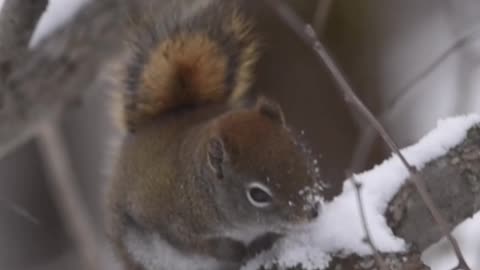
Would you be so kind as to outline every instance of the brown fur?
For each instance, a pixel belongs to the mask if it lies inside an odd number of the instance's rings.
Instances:
[[[277,104],[262,97],[255,104],[243,104],[240,100],[248,94],[254,77],[254,67],[257,60],[259,43],[253,33],[253,25],[230,0],[212,0],[185,18],[172,16],[185,19],[164,31],[158,26],[144,28],[138,23],[134,29],[146,33],[147,38],[134,40],[131,63],[125,68],[126,86],[120,100],[123,112],[121,118],[125,126],[134,132],[129,133],[121,146],[109,191],[108,213],[109,235],[126,264],[133,269],[144,269],[141,259],[130,253],[124,236],[132,232],[146,238],[138,241],[147,245],[153,234],[157,234],[173,248],[184,255],[204,255],[218,260],[218,269],[237,269],[247,256],[269,246],[292,226],[309,222],[317,206],[300,195],[302,189],[315,186],[316,179],[311,173],[307,156],[287,127],[282,111]],[[273,195],[270,207],[261,210],[248,196],[250,184],[260,184],[268,187]],[[156,265],[156,269],[179,269],[174,266]],[[155,16],[145,16],[147,26]],[[193,266],[194,270],[207,268]]]
[[[238,226],[243,230],[245,225],[266,227],[264,233],[282,233],[285,224],[294,225],[307,223],[311,218],[308,208],[310,204],[299,192],[305,187],[313,187],[316,180],[309,172],[308,157],[298,146],[295,138],[287,128],[280,107],[273,102],[262,98],[254,106],[232,110],[227,107],[214,105],[200,108],[192,112],[167,115],[141,126],[135,133],[128,136],[128,142],[122,146],[109,197],[113,216],[111,220],[111,235],[121,254],[125,254],[125,245],[121,239],[132,225],[124,221],[124,216],[128,215],[144,230],[158,233],[180,251],[189,254],[206,255],[227,262],[241,263],[252,251],[238,239],[223,237],[223,233]],[[269,186],[279,199],[275,209],[258,215],[246,200],[243,188],[250,181],[260,181]],[[222,151],[225,155],[224,168],[229,168],[230,174],[225,175],[225,179],[216,179],[208,162],[208,146],[211,138],[219,138],[222,143]],[[271,245],[260,240],[255,245]]]
[[[233,37],[237,37],[237,42],[250,42],[250,44],[243,49],[240,56],[238,72],[236,74],[236,78],[237,84],[231,95],[231,101],[235,101],[245,95],[253,81],[253,67],[256,63],[258,59],[258,49],[259,45],[257,40],[252,40],[251,34],[252,28],[251,22],[248,21],[237,12],[239,11],[234,11],[230,19],[229,23],[225,24],[225,31],[227,32],[231,31]]]
[[[205,10],[205,16],[210,16],[217,19],[212,19],[212,25],[205,28],[197,29],[199,22],[193,20],[190,25],[173,30],[169,30],[165,33],[157,33],[161,27],[155,26],[155,15],[146,15],[139,18],[137,22],[132,23],[131,30],[138,32],[130,34],[130,45],[133,62],[124,69],[124,75],[131,84],[126,86],[126,91],[121,99],[123,109],[122,116],[116,118],[122,119],[126,128],[133,129],[138,125],[171,111],[187,109],[214,103],[234,103],[246,95],[253,81],[254,67],[259,56],[259,43],[253,32],[253,23],[242,14],[236,5],[231,3],[215,3],[202,6]],[[155,37],[143,40],[141,35]],[[139,60],[138,55],[144,58]]]
[[[225,83],[227,59],[221,52],[219,47],[203,34],[182,35],[172,40],[168,40],[161,44],[153,51],[141,77],[140,94],[141,98],[137,113],[130,116],[130,120],[136,122],[143,118],[150,118],[179,107],[186,106],[191,106],[224,100],[226,94]]]

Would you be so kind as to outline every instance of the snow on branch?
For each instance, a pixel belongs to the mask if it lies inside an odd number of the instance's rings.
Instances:
[[[445,215],[452,226],[457,225],[480,210],[480,127],[477,125],[469,130],[465,140],[441,157],[429,163],[419,172],[419,176],[425,183],[436,204]],[[418,194],[412,190],[411,185],[405,185],[390,203],[387,213],[388,221],[396,234],[402,236],[407,242],[415,244],[419,250],[423,250],[437,241],[442,235],[429,216]],[[444,131],[454,133],[455,129]]]
[[[74,20],[39,44],[33,51],[0,49],[0,157],[32,135],[38,123],[60,111],[69,103],[77,99],[90,88],[99,88],[96,84],[98,76],[111,57],[118,55],[124,36],[122,31],[125,17],[123,13],[132,1],[122,0],[105,0],[91,2],[80,11]],[[403,269],[426,269],[419,260],[418,253],[442,237],[420,197],[408,182],[409,173],[397,158],[393,157],[371,171],[357,175],[356,179],[362,182],[362,190],[368,222],[375,243],[388,265],[402,263]],[[480,209],[480,128],[473,124],[480,122],[479,117],[472,116],[445,121],[434,131],[417,144],[403,150],[407,160],[420,169],[419,178],[424,181],[435,202],[450,223],[456,225],[471,216]],[[371,269],[375,267],[369,246],[362,241],[364,236],[356,203],[354,187],[346,180],[343,193],[333,201],[323,206],[323,212],[317,222],[304,231],[286,239],[277,245],[271,252],[262,254],[248,265],[248,270],[260,265],[276,264],[278,268],[297,266],[289,269]],[[18,11],[19,19],[24,19],[16,26],[25,28],[15,32],[23,34],[2,44],[3,48],[13,48],[15,44],[25,44],[47,1],[10,0],[6,2],[0,18],[0,22],[8,20],[5,10],[7,3],[34,2],[37,9]],[[5,42],[4,36],[10,35],[6,28],[1,30],[6,23],[0,23],[0,41]],[[7,57],[6,51],[14,55],[15,61]],[[24,17],[29,11],[31,16]]]
[[[419,261],[418,254],[437,241],[443,236],[435,224],[423,202],[410,181],[412,177],[396,155],[371,170],[354,176],[362,185],[362,191],[366,216],[373,239],[387,265],[401,264],[402,269],[429,269]],[[480,210],[480,116],[472,115],[440,121],[438,127],[427,135],[416,144],[401,150],[405,156],[419,171],[417,177],[424,182],[434,201],[451,224],[457,225]],[[322,213],[314,224],[300,232],[292,234],[274,247],[272,251],[262,254],[249,264],[245,269],[281,269],[295,270],[312,269],[378,269],[373,258],[371,249],[364,241],[364,234],[355,198],[355,188],[351,181],[345,181],[343,192],[331,202],[324,204]]]

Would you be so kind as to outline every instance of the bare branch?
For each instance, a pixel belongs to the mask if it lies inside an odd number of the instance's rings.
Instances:
[[[449,47],[421,71],[417,74],[402,87],[394,92],[398,94],[392,98],[385,107],[387,109],[380,113],[380,118],[384,121],[389,117],[401,100],[405,98],[414,88],[420,82],[426,78],[446,60],[450,56],[459,49],[464,47],[470,43],[476,41],[479,37],[480,32],[480,28],[478,28],[462,36],[457,40]]]
[[[429,270],[430,268],[422,263],[419,253],[412,252],[410,253],[389,253],[379,254],[389,269],[416,270]],[[371,256],[362,257],[353,255],[346,257],[339,256],[333,259],[325,270],[378,270],[375,260],[376,259]],[[304,268],[300,265],[286,269],[281,268],[277,265],[275,265],[267,270],[304,270]],[[265,268],[261,268],[260,270],[265,270]]]
[[[359,210],[363,227],[365,232],[365,240],[372,250],[373,254],[373,258],[374,258],[376,263],[381,270],[387,270],[389,269],[385,262],[381,256],[373,241],[368,225],[362,198],[361,193],[361,184],[356,180],[354,175],[351,175],[350,179],[355,189],[356,196],[357,200],[357,203]]]
[[[98,77],[104,67],[114,55],[117,55],[122,45],[122,23],[126,17],[123,13],[126,8],[126,0],[104,0],[102,1],[93,1],[82,9],[73,21],[52,35],[42,43],[38,45],[34,51],[30,51],[18,56],[14,66],[8,68],[11,74],[3,84],[0,79],[0,92],[3,98],[0,103],[0,157],[31,137],[40,122],[57,114],[68,104],[77,99],[95,85]]]
[[[310,45],[313,50],[316,54],[318,60],[325,65],[337,84],[339,90],[345,98],[346,102],[356,108],[369,122],[382,138],[389,147],[399,158],[413,176],[410,180],[413,182],[418,192],[422,198],[425,204],[430,211],[436,222],[453,247],[456,255],[461,266],[468,270],[470,269],[467,264],[456,240],[451,234],[449,226],[438,210],[422,182],[419,178],[415,176],[417,170],[412,166],[409,163],[401,153],[399,148],[385,129],[372,113],[357,96],[355,92],[337,65],[324,45],[320,42],[311,26],[304,23],[301,20],[282,0],[265,0],[290,27],[304,43]]]
[[[408,163],[400,152],[399,148],[380,123],[358,97],[352,87],[338,67],[333,59],[327,49],[318,39],[314,30],[310,25],[303,23],[299,17],[281,0],[265,0],[277,13],[294,31],[300,39],[311,47],[320,62],[325,65],[338,86],[337,88],[348,103],[352,105],[367,118],[370,123],[383,139],[394,153],[397,154],[402,161],[410,170],[414,171],[415,169]]]
[[[85,261],[90,270],[99,269],[100,244],[96,239],[97,232],[90,216],[76,186],[76,180],[66,147],[60,132],[53,123],[43,125],[37,137],[37,141],[48,172],[49,185],[53,193],[67,228]]]
[[[0,63],[16,54],[20,50],[27,48],[31,37],[39,19],[43,13],[48,3],[48,0],[6,0],[4,3],[0,13]]]
[[[6,0],[1,8],[0,15],[0,104],[1,108],[6,99],[6,91],[7,79],[13,68],[13,63],[16,56],[24,53],[28,49],[28,45],[38,20],[45,9],[48,2],[48,0]]]
[[[28,210],[21,206],[16,203],[15,203],[8,199],[4,198],[0,198],[0,206],[2,206],[6,208],[12,212],[13,213],[23,218],[27,221],[35,225],[40,225],[40,221],[28,211]]]
[[[416,85],[425,79],[449,57],[458,50],[475,41],[479,38],[480,28],[477,28],[472,31],[462,36],[449,47],[420,72],[417,74],[403,86],[398,90],[393,92],[399,93],[391,99],[385,107],[385,109],[377,115],[378,119],[383,123],[386,123],[398,105],[405,97],[409,95]],[[354,153],[361,153],[361,157],[368,156],[375,140],[378,136],[373,131],[373,127],[368,127],[363,130],[356,150]],[[362,150],[358,151],[361,147]]]
[[[407,254],[400,253],[382,254],[379,255],[385,263],[386,269],[418,270],[429,270],[430,268],[422,263],[419,252],[412,252]],[[338,257],[333,260],[327,270],[376,270],[378,269],[375,263],[377,261],[372,256],[362,257],[357,256],[353,255],[346,258],[342,258]]]

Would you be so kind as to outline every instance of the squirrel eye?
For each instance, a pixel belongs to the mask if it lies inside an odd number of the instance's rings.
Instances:
[[[272,202],[272,194],[269,188],[259,183],[252,183],[248,186],[247,191],[247,197],[250,203],[254,206],[258,208],[263,208],[269,206]]]

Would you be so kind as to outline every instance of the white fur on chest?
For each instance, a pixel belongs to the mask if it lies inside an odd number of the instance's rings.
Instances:
[[[226,269],[226,266],[215,259],[203,256],[183,254],[174,248],[157,234],[142,235],[133,231],[129,231],[124,239],[124,243],[127,247],[129,253],[137,263],[141,264],[146,270],[213,270]]]
[[[245,227],[247,228],[238,229],[234,229],[224,230],[222,236],[224,237],[228,237],[235,240],[243,243],[243,244],[248,246],[250,243],[258,237],[270,231],[263,227]]]

